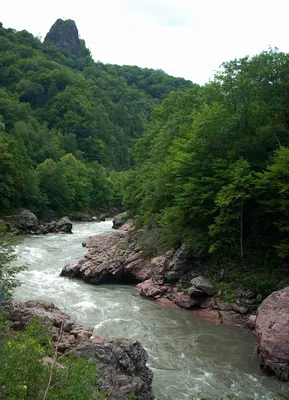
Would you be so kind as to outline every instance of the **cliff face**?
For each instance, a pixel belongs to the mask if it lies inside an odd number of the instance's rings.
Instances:
[[[52,26],[50,30],[47,34],[44,41],[45,43],[50,42],[57,46],[60,50],[75,56],[80,57],[84,57],[84,47],[82,42],[79,38],[78,28],[73,20],[66,20],[58,19]]]

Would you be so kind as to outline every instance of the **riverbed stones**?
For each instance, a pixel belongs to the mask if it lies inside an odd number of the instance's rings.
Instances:
[[[41,301],[30,301],[26,302],[12,301],[10,304],[8,316],[12,329],[21,330],[36,316],[51,324],[51,331],[53,336],[54,344],[57,348],[57,352],[61,354],[66,355],[73,353],[77,357],[87,358],[98,364],[98,373],[97,380],[99,388],[106,389],[110,394],[110,398],[125,400],[132,397],[137,400],[153,400],[152,381],[153,375],[150,369],[146,365],[148,358],[147,353],[138,341],[123,338],[115,339],[91,338],[93,327],[84,327],[71,321],[68,315],[55,307],[53,303]]]
[[[269,374],[277,376],[280,380],[289,381],[289,287],[275,292],[265,299],[258,310],[256,321],[256,328],[255,328],[258,340],[258,350],[260,366],[263,371]]]

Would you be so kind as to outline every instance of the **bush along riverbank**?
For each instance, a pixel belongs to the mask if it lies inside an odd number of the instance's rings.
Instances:
[[[116,232],[91,237],[82,244],[88,249],[84,259],[72,262],[63,267],[61,275],[73,278],[82,278],[85,282],[94,284],[109,283],[122,283],[136,284],[141,295],[153,299],[163,306],[187,309],[215,323],[240,324],[249,328],[255,332],[255,326],[257,318],[257,332],[261,367],[266,373],[274,374],[282,380],[289,381],[289,359],[286,351],[289,341],[283,334],[283,324],[288,324],[289,318],[287,310],[289,302],[287,294],[288,288],[283,289],[270,297],[272,300],[269,307],[271,314],[267,311],[268,298],[262,303],[263,297],[262,293],[254,291],[243,286],[230,291],[226,290],[220,290],[224,277],[220,276],[218,281],[214,280],[210,274],[211,270],[202,259],[196,257],[183,245],[177,249],[173,249],[155,257],[149,257],[144,245],[144,232],[133,230],[131,223],[124,220],[124,225]],[[276,339],[273,346],[268,332],[274,324],[282,339]],[[279,337],[275,331],[275,337]]]

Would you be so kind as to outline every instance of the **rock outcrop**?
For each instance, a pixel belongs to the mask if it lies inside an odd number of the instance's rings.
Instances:
[[[148,259],[129,233],[118,231],[113,233],[92,236],[82,244],[88,249],[84,259],[67,264],[61,271],[61,275],[73,278],[81,278],[86,282],[95,284],[104,283],[138,283],[137,287],[141,295],[155,299],[165,298],[171,301],[180,307],[187,308],[191,308],[198,305],[205,298],[214,294],[214,288],[211,282],[206,278],[200,274],[201,270],[204,274],[204,269],[199,260],[197,261],[191,257],[184,257],[187,253],[184,247],[175,251],[168,252],[162,256]],[[183,277],[183,282],[176,278],[179,277]]]
[[[88,54],[86,54],[84,45],[80,39],[77,27],[74,21],[69,19],[67,20],[58,19],[52,26],[44,39],[44,43],[52,43],[56,46],[61,50],[73,56],[79,57],[83,57]]]
[[[29,321],[36,316],[51,324],[51,330],[53,335],[54,343],[57,344],[57,350],[60,355],[73,353],[77,357],[84,357],[94,361],[99,365],[98,372],[98,384],[102,389],[106,389],[110,394],[111,398],[127,400],[132,396],[137,400],[153,400],[154,396],[151,388],[153,375],[150,369],[146,365],[148,357],[146,352],[138,341],[126,339],[105,339],[92,337],[93,328],[78,325],[71,321],[68,315],[55,307],[53,303],[41,301],[30,301],[24,302],[14,301],[10,303],[9,312],[9,318],[12,329],[19,330],[23,330]]]
[[[279,291],[273,293],[263,301],[258,310],[255,329],[258,341],[258,352],[261,369],[268,374],[275,375],[281,380],[285,381],[289,381],[289,286]]]
[[[84,259],[67,264],[62,268],[61,275],[73,278],[81,278],[86,282],[95,284],[106,283],[137,283],[137,288],[141,296],[147,297],[155,300],[160,304],[176,307],[191,309],[216,323],[237,323],[246,325],[249,315],[255,312],[258,304],[257,294],[241,288],[235,295],[235,300],[231,302],[222,301],[218,296],[213,297],[215,293],[215,287],[207,276],[205,266],[201,259],[194,257],[184,244],[179,249],[171,250],[160,256],[149,259],[142,249],[141,242],[138,238],[139,232],[124,232],[119,230],[113,233],[92,236],[82,244],[88,248]],[[122,214],[116,218],[116,226],[120,226],[124,222]]]
[[[96,235],[91,237],[84,243],[87,249],[87,253],[84,260],[68,264],[61,270],[61,276],[67,276],[71,278],[81,278],[86,282],[95,284],[104,283],[138,283],[150,278],[151,270],[150,265],[150,261],[144,259],[142,252],[135,252],[132,248],[127,234],[118,230],[117,232],[108,234]]]

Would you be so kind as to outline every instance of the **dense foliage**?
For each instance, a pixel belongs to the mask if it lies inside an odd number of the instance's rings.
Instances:
[[[169,76],[163,72],[126,66],[107,65],[93,61],[82,40],[80,41],[81,55],[62,52],[51,42],[42,42],[26,31],[18,32],[12,29],[5,29],[0,23],[0,210],[5,213],[9,208],[21,205],[31,208],[35,211],[47,208],[60,212],[113,205],[119,200],[120,194],[114,187],[115,178],[110,180],[110,170],[121,171],[131,167],[129,149],[136,139],[142,135],[151,118],[152,111],[171,90],[184,89],[193,86],[191,82]]]
[[[64,357],[58,361],[58,357],[52,345],[52,336],[47,325],[44,324],[40,321],[34,320],[27,326],[26,331],[10,333],[6,332],[5,336],[1,339],[0,354],[1,365],[0,374],[0,398],[10,400],[20,400],[29,399],[33,400],[46,399],[48,400],[57,399],[69,400],[106,399],[107,395],[98,389],[96,383],[96,377],[97,365],[82,358]]]
[[[136,165],[130,176],[131,182],[126,195],[126,204],[133,215],[137,215],[139,224],[151,229],[156,227],[161,232],[157,250],[179,245],[185,241],[195,254],[210,260],[218,260],[218,265],[233,265],[237,281],[249,272],[247,286],[254,286],[255,282],[251,275],[262,269],[265,288],[268,292],[280,284],[281,275],[270,276],[277,267],[279,273],[286,270],[289,253],[289,222],[288,218],[289,176],[289,55],[271,49],[251,58],[247,57],[224,63],[213,81],[201,88],[191,88],[184,92],[172,93],[154,113],[153,119],[145,134],[138,142],[134,149]],[[258,281],[258,289],[262,288],[263,282]],[[233,279],[228,272],[229,281]]]

